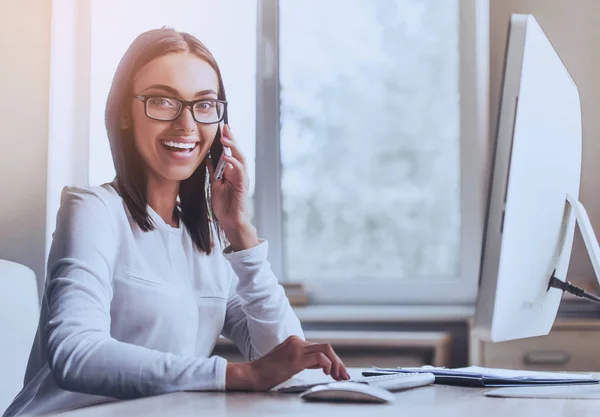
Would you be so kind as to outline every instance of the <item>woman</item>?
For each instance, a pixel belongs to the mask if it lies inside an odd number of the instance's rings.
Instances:
[[[107,102],[106,124],[117,175],[112,183],[96,187],[66,187],[63,192],[48,264],[48,274],[39,325],[25,376],[25,386],[6,412],[5,416],[46,413],[118,398],[124,399],[183,390],[267,390],[306,368],[320,368],[337,380],[348,379],[345,367],[329,345],[305,343],[301,327],[266,259],[268,243],[260,240],[249,220],[248,180],[245,160],[229,126],[222,127],[227,113],[223,82],[217,63],[205,46],[191,35],[164,28],[143,33],[132,44],[118,66]],[[249,362],[231,364],[221,357],[209,357],[220,333],[233,340]],[[214,178],[216,161],[210,156],[220,154],[224,145],[232,150],[221,181]],[[225,237],[230,246],[220,245]]]

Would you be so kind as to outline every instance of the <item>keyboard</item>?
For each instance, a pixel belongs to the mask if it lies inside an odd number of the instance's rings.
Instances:
[[[392,391],[396,391],[411,388],[423,386],[431,384],[435,381],[435,376],[431,373],[413,373],[397,372],[392,374],[363,377],[349,380],[344,382],[351,382],[367,384]],[[301,393],[313,387],[331,383],[331,381],[310,384],[296,385],[280,388],[277,391],[281,393]]]

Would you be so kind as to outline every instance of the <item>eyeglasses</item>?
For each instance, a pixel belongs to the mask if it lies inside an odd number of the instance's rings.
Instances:
[[[227,101],[214,99],[203,99],[191,101],[182,100],[168,97],[139,95],[133,97],[145,103],[145,112],[148,117],[156,120],[165,121],[171,121],[176,119],[180,114],[184,107],[190,107],[194,120],[199,123],[204,124],[212,124],[217,123],[223,120],[227,105]]]

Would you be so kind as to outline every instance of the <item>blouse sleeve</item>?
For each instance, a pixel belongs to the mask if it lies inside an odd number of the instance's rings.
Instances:
[[[228,303],[223,334],[234,342],[248,360],[254,360],[264,355],[293,334],[304,339],[304,335],[299,321],[292,308],[267,259],[268,245],[267,241],[261,240],[258,246],[237,252],[231,252],[229,248],[224,250],[224,256],[230,264],[233,284]]]

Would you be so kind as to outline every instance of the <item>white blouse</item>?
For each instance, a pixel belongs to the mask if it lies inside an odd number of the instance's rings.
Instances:
[[[304,338],[300,324],[267,260],[267,242],[261,240],[258,246],[238,252],[224,250],[216,238],[213,253],[208,256],[197,251],[187,230],[182,224],[177,228],[171,227],[148,205],[148,211],[157,229],[144,233],[133,220],[113,183],[95,187],[64,187],[48,263],[47,277],[39,324],[25,376],[24,387],[3,416],[47,413],[115,399],[124,399],[184,390],[223,390],[225,386],[226,359],[210,355],[220,334],[232,340],[249,361],[261,357],[292,334]]]

